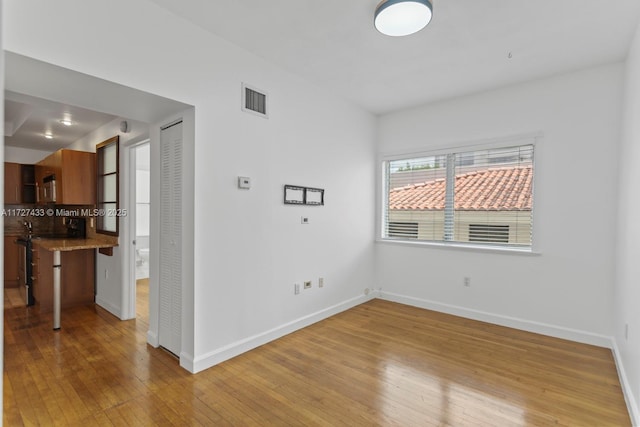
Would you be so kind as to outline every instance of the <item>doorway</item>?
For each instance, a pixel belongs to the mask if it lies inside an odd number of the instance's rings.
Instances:
[[[183,130],[185,134],[181,142],[182,167],[179,173],[184,185],[182,193],[183,215],[182,228],[178,237],[173,239],[180,245],[176,250],[185,251],[181,256],[182,264],[179,272],[183,295],[177,295],[184,307],[179,306],[178,313],[186,313],[192,321],[194,284],[193,246],[182,242],[193,242],[194,229],[190,206],[194,204],[195,117],[194,106],[121,85],[10,52],[5,52],[5,90],[72,105],[81,105],[85,108],[117,115],[127,119],[130,125],[121,131],[121,144],[125,147],[148,138],[151,142],[151,205],[160,207],[160,197],[164,190],[160,188],[160,127],[180,117],[185,119]],[[131,243],[138,233],[127,223],[135,222],[133,205],[130,196],[133,184],[126,180],[127,185],[121,186],[122,200],[128,203],[128,218],[123,219],[126,225],[120,237],[120,246],[114,250],[114,257],[101,256],[97,258],[96,269],[102,273],[96,275],[96,287],[102,307],[123,320],[136,318],[135,294],[136,289],[127,278],[132,277],[135,284],[135,249]],[[148,315],[147,342],[156,348],[159,344],[160,301],[159,297],[160,259],[159,243],[161,228],[159,213],[152,209],[150,213],[150,286],[148,300]],[[193,354],[194,343],[193,322],[181,321],[182,314],[178,314],[179,322],[173,325],[181,336],[182,346],[173,347],[175,352],[181,355]],[[132,178],[128,161],[130,149],[120,151],[123,170]],[[180,364],[187,369],[192,370],[192,360],[187,357]],[[74,91],[69,90],[69,82],[73,82]],[[108,276],[105,270],[116,273]],[[112,130],[105,137],[112,136]]]
[[[134,182],[130,182],[132,190],[130,205],[132,209],[131,214],[133,218],[129,225],[133,228],[130,235],[134,236],[130,263],[133,276],[131,282],[135,289],[132,295],[135,308],[135,318],[148,326],[149,308],[150,248],[149,244],[150,236],[150,208],[151,204],[150,195],[151,182],[150,173],[150,144],[148,140],[130,147],[129,154],[131,170],[129,175]]]

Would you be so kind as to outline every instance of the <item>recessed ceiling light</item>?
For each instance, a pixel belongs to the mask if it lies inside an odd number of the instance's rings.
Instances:
[[[47,131],[44,135],[46,139],[53,139],[53,137],[52,133],[48,132]]]
[[[71,126],[73,123],[70,119],[66,118],[64,119],[59,120],[60,123],[66,126]]]

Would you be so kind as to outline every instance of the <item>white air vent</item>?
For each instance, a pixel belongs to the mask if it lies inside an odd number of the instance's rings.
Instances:
[[[268,94],[264,91],[259,90],[243,83],[242,86],[242,109],[243,111],[258,115],[265,118],[268,118],[268,112],[267,108]]]

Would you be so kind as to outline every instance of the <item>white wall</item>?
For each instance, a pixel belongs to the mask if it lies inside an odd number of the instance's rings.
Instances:
[[[634,425],[640,425],[640,414],[638,410],[640,406],[640,287],[638,279],[640,275],[640,227],[638,216],[640,209],[640,71],[640,26],[639,26],[630,50],[625,69],[625,94],[623,116],[622,139],[620,154],[619,201],[616,258],[616,280],[614,306],[614,335],[619,357],[618,361],[625,373],[628,403],[635,416]],[[625,325],[628,325],[628,338],[625,337]]]
[[[25,2],[13,2],[5,8],[6,49],[195,106],[195,145],[189,149],[192,165],[184,182],[193,183],[195,203],[191,207],[194,233],[191,249],[193,253],[192,283],[184,283],[187,298],[182,310],[194,319],[192,345],[182,349],[193,355],[192,370],[198,370],[306,323],[363,300],[363,290],[373,284],[374,160],[375,117],[334,97],[144,0],[62,0],[54,4],[45,0]],[[297,184],[325,188],[325,207],[291,207],[282,204],[283,184]],[[269,92],[271,107],[269,120],[240,112],[240,88],[243,81]],[[316,279],[325,276],[325,288],[306,290],[294,297],[292,283]],[[236,180],[239,175],[252,177],[253,189],[246,191],[237,190]],[[311,224],[300,225],[300,215],[309,215]]]
[[[150,144],[144,144],[136,148],[135,157],[136,155],[136,192],[135,190],[136,203],[141,206],[136,206],[136,231],[137,249],[149,246],[140,246],[139,237],[148,236],[150,228],[148,206],[150,202]]]
[[[4,149],[4,157],[6,162],[20,163],[25,164],[34,164],[43,159],[54,151],[47,151],[28,149],[19,147],[5,146]]]
[[[379,152],[425,149],[514,135],[540,132],[544,135],[536,148],[534,203],[534,239],[539,255],[521,255],[426,247],[412,247],[383,243],[377,243],[377,278],[384,297],[494,322],[601,345],[609,345],[612,332],[612,301],[618,146],[622,90],[622,64],[614,64],[455,99],[382,117],[379,126]],[[471,288],[463,287],[463,276],[471,277]]]

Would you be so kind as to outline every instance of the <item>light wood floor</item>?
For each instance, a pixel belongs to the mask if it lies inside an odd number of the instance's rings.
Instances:
[[[152,425],[233,425],[246,426],[285,425],[350,426],[373,425],[422,426],[436,425],[467,426],[557,425],[568,426],[624,426],[630,423],[610,350],[550,338],[383,301],[374,300],[192,376],[180,368],[172,355],[146,345],[147,319],[122,322],[95,306],[64,310],[62,319],[63,329],[54,334],[49,320],[23,308],[5,310],[4,425],[123,426]]]

